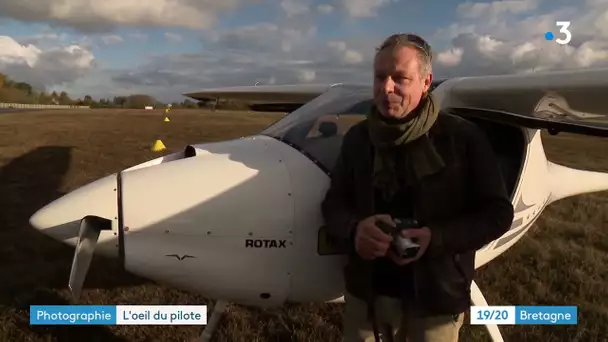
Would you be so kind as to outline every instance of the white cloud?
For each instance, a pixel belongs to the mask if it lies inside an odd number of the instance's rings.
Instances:
[[[168,32],[164,34],[166,40],[171,43],[178,43],[182,41],[183,39],[181,35],[173,33]]]
[[[280,5],[281,9],[285,12],[288,18],[298,15],[308,13],[310,4],[307,1],[303,2],[299,0],[281,0]]]
[[[304,82],[302,83],[310,82],[314,81],[316,78],[316,74],[315,70],[305,69],[300,69],[299,71],[298,69],[296,75],[299,82]]]
[[[41,52],[36,46],[29,44],[26,46],[20,44],[8,36],[0,36],[0,63],[7,65],[8,64],[12,64],[23,63],[32,66],[36,63]]]
[[[142,33],[136,32],[137,33],[132,33],[128,34],[129,37],[136,40],[143,41],[147,40],[147,35]]]
[[[352,50],[346,50],[344,54],[343,59],[344,63],[354,65],[362,63],[364,59],[363,58],[362,54],[356,51]]]
[[[77,40],[52,36],[53,32],[46,32],[48,39],[20,38],[21,46],[4,43],[7,47],[0,51],[0,66],[6,70],[18,71],[30,82],[38,71],[42,83],[46,84],[76,81],[69,93],[88,92],[97,96],[109,96],[133,92],[148,93],[160,99],[170,91],[173,100],[180,94],[201,88],[250,84],[330,83],[343,82],[371,82],[374,49],[384,36],[336,36],[327,42],[318,35],[312,14],[340,11],[351,18],[371,17],[396,0],[331,0],[320,4],[311,0],[283,0],[274,2],[283,15],[274,22],[259,23],[226,30],[210,30],[203,33],[204,50],[180,54],[156,55],[140,61],[137,66],[127,70],[93,70],[90,77],[82,79],[77,78],[93,66],[93,61],[87,62],[86,56],[91,56],[87,37]],[[436,51],[434,67],[435,77],[446,77],[488,74],[523,73],[546,70],[608,66],[608,0],[586,0],[567,7],[557,7],[545,13],[539,13],[538,0],[512,0],[478,3],[464,3],[458,9],[460,16],[456,22],[447,23],[428,37]],[[572,42],[566,47],[544,39],[544,32],[552,31],[557,37],[561,36],[554,21],[571,19]],[[50,51],[61,51],[65,63],[55,69],[65,71],[51,73],[45,65],[50,65]],[[182,6],[198,10],[201,3],[214,4],[214,0],[198,1],[175,0],[169,7]],[[81,51],[47,47],[37,43],[43,41],[47,43],[79,46]],[[235,6],[237,2],[254,0],[231,0],[230,5],[210,7],[206,13],[212,13]],[[125,33],[122,37],[143,40],[146,36],[139,33]],[[132,14],[112,18],[109,23],[120,23]],[[168,40],[179,40],[178,36],[168,32],[165,36]],[[160,25],[158,20],[151,17],[148,25]],[[73,71],[66,67],[70,62],[78,66]],[[124,0],[125,8],[129,8],[130,0]],[[63,0],[69,4],[75,0]],[[152,0],[160,3],[166,0]]]
[[[210,35],[210,40],[215,43],[214,48],[221,48],[244,51],[269,51],[280,50],[283,52],[291,52],[295,46],[300,46],[315,39],[316,33],[316,27],[312,26],[305,29],[299,30],[288,27],[280,27],[274,23],[259,23],[253,25],[245,26],[230,30],[219,32],[215,32]]]
[[[592,42],[587,42],[580,46],[574,53],[572,57],[574,62],[580,67],[590,67],[601,64],[608,65],[608,42],[604,42],[590,41]]]
[[[349,16],[355,18],[373,17],[377,16],[377,11],[381,8],[388,5],[395,0],[333,0],[338,3],[336,5],[343,7],[346,11]]]
[[[346,43],[342,41],[328,41],[327,45],[335,54],[337,58],[337,62],[344,64],[350,65],[354,65],[361,64],[364,60],[364,56],[358,51],[351,49],[349,49]]]
[[[33,44],[31,45],[51,44],[55,45],[59,42],[64,42],[68,39],[68,35],[64,33],[60,34],[55,32],[44,32],[37,34],[18,38],[14,38],[22,45],[26,45]]]
[[[208,29],[216,23],[218,12],[233,10],[239,5],[241,0],[147,0],[144,5],[140,0],[106,0],[102,1],[90,0],[1,0],[0,5],[0,16],[25,21],[43,21],[74,28],[85,31],[107,31],[117,26],[128,27],[181,27],[193,29]]]
[[[114,45],[120,43],[122,43],[124,40],[121,36],[117,35],[106,35],[101,37],[102,41],[107,45]]]
[[[466,3],[459,6],[459,13],[463,15],[463,20],[438,30],[433,36],[437,37],[450,32],[454,32],[449,46],[436,54],[435,71],[443,76],[480,75],[487,74],[523,73],[535,71],[597,67],[608,66],[608,0],[592,0],[577,2],[577,6],[556,8],[547,13],[530,13],[538,8],[538,0],[522,0],[520,1],[496,1],[489,3]],[[545,32],[552,31],[557,39],[565,37],[556,25],[556,21],[569,19],[573,20],[569,29],[572,34],[572,41],[566,46],[559,45],[554,41],[547,41],[544,37]]]
[[[519,14],[529,12],[538,8],[540,0],[499,0],[501,1],[485,2],[472,2],[470,1],[457,5],[457,13],[464,18],[478,18],[489,17],[494,18],[494,17],[506,14]]]
[[[471,24],[452,23],[448,27],[442,28],[437,29],[435,33],[430,37],[426,40],[442,41],[446,40],[449,41],[464,33],[474,33],[476,30],[475,24]]]
[[[452,67],[458,65],[462,61],[463,49],[461,48],[453,48],[440,52],[437,56],[437,61],[443,65],[447,67]]]
[[[140,67],[128,72],[113,72],[112,78],[118,89],[132,87],[161,99],[169,88],[175,95],[193,91],[199,88],[209,87],[262,84],[327,83],[350,81],[364,82],[370,79],[371,71],[370,57],[373,52],[373,46],[358,39],[328,42],[321,41],[314,26],[297,29],[270,23],[264,23],[226,31],[216,32],[206,38],[204,42],[206,49],[199,53],[178,54],[167,56],[156,56]]]
[[[55,85],[61,85],[72,82],[82,76],[90,69],[94,66],[94,57],[91,52],[77,45],[72,45],[61,47],[57,47],[43,50],[32,44],[22,45],[17,42],[12,38],[7,36],[0,36],[0,72],[6,73],[10,77],[17,80],[29,83],[38,88],[49,87]]]
[[[334,7],[332,5],[326,4],[321,4],[317,6],[317,11],[323,14],[329,14],[333,12],[334,11]]]
[[[206,45],[206,52],[181,56],[158,57],[134,73],[115,75],[114,80],[121,84],[138,85],[159,83],[158,87],[149,86],[148,90],[162,89],[164,84],[173,86],[176,91],[187,92],[197,88],[246,84],[267,83],[270,78],[278,84],[305,82],[325,83],[344,82],[370,82],[374,48],[383,37],[353,37],[324,42],[318,38],[315,26],[294,28],[288,24],[262,23],[226,31],[215,32]],[[449,77],[470,75],[514,73],[608,65],[608,34],[604,35],[602,29],[608,30],[605,13],[608,13],[608,1],[593,0],[576,7],[560,7],[545,13],[538,13],[538,1],[497,1],[478,5],[470,3],[461,6],[460,10],[470,9],[469,15],[438,30],[433,38],[443,34],[447,44],[436,50],[434,70],[436,77]],[[335,0],[331,2],[354,17],[374,14],[389,1],[348,2]],[[578,18],[571,27],[573,38],[570,46],[562,46],[544,39],[544,32],[551,30],[559,37],[555,22],[564,18]]]

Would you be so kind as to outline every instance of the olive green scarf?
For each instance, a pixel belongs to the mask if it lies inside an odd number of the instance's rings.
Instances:
[[[428,138],[428,132],[435,122],[438,116],[438,107],[432,94],[425,94],[416,108],[403,119],[399,120],[384,118],[373,105],[368,117],[369,136],[375,151],[374,160],[373,185],[382,192],[385,200],[390,200],[400,188],[399,178],[403,179],[405,184],[410,185],[424,177],[440,170],[444,165],[443,161]]]

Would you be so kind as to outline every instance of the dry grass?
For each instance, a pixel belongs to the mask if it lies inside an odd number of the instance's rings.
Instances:
[[[0,273],[0,341],[7,341],[124,341],[187,341],[199,336],[200,328],[175,326],[29,327],[29,304],[66,304],[69,297],[66,287],[73,250],[47,238],[28,227],[27,220],[35,210],[63,194],[100,177],[157,156],[148,150],[155,139],[162,139],[171,152],[179,150],[188,143],[220,140],[255,133],[277,119],[281,115],[183,111],[172,111],[170,124],[162,122],[164,114],[160,112],[94,110],[78,112],[58,111],[0,114]],[[602,193],[576,197],[553,204],[544,213],[531,233],[505,254],[478,273],[477,281],[492,305],[575,305],[579,307],[579,326],[524,326],[504,327],[502,331],[508,341],[608,341],[608,269],[608,232],[603,228],[608,227],[608,194]],[[221,341],[339,341],[341,306],[337,305],[306,304],[288,306],[275,310],[259,310],[233,306],[226,315],[217,337]],[[111,260],[96,258],[91,267],[82,301],[91,304],[191,304],[211,303],[200,297],[155,284],[120,271]],[[564,164],[587,169],[608,171],[608,140],[565,136],[548,138],[545,143],[550,158]],[[483,327],[464,326],[462,341],[483,341],[488,339]]]

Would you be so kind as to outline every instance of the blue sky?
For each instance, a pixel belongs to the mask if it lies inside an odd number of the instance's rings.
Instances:
[[[402,0],[206,0],[197,2],[186,0],[106,0],[99,2],[88,0],[66,0],[62,2],[43,0],[26,5],[24,0],[3,0],[0,4],[0,71],[46,89],[66,89],[74,98],[90,94],[95,98],[134,93],[150,94],[163,101],[182,100],[181,94],[206,87],[228,86],[258,82],[281,84],[300,83],[369,82],[374,47],[385,37],[396,32],[412,31],[427,37],[435,52],[434,75],[442,77],[522,72],[603,66],[608,56],[608,0],[529,0],[483,1],[436,0],[424,1]],[[544,39],[545,32],[551,30],[557,35],[556,20],[571,20],[572,42],[565,46]]]

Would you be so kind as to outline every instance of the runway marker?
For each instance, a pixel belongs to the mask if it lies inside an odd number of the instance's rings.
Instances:
[[[166,150],[166,146],[164,144],[161,140],[156,140],[152,147],[152,151],[156,152],[160,152],[161,151]]]

